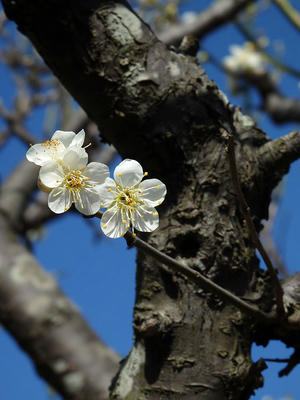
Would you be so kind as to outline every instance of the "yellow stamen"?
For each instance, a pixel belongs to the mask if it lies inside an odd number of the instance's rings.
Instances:
[[[49,140],[48,140],[43,143],[42,144],[43,147],[57,147],[60,143],[60,141],[55,139],[51,139]]]
[[[103,229],[106,229],[107,227],[107,225],[103,225]]]
[[[154,216],[157,216],[158,214],[158,212],[156,212],[155,211]]]
[[[144,176],[148,176],[148,172],[144,172]]]
[[[124,223],[122,224],[126,224],[126,220],[121,221]]]
[[[160,185],[157,185],[158,190],[160,187]]]
[[[110,191],[113,189],[109,188],[107,190],[108,192],[112,192]]]

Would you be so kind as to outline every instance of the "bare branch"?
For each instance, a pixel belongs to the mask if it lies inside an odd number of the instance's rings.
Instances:
[[[282,94],[279,90],[276,82],[272,76],[267,72],[257,74],[252,74],[244,75],[243,78],[251,84],[255,86],[262,96],[263,108],[272,118],[275,122],[279,123],[283,123],[289,121],[300,121],[300,100],[287,97]]]
[[[280,138],[266,143],[260,147],[257,154],[259,161],[260,165],[259,170],[262,171],[268,170],[271,171],[278,169],[283,170],[288,170],[291,163],[297,160],[300,156],[300,131],[294,131]]]
[[[291,121],[300,122],[300,100],[289,98],[282,95],[274,92],[267,95],[263,106],[266,111],[271,116],[274,121],[278,123],[282,123]]]
[[[20,229],[20,218],[26,203],[34,190],[35,190],[38,176],[39,168],[26,160],[21,163],[12,173],[1,187],[0,198],[0,207],[1,213],[6,215],[9,219],[13,227],[18,230]]]
[[[285,376],[289,374],[296,366],[300,364],[300,353],[299,349],[296,349],[289,359],[286,367],[279,372],[279,377]]]
[[[220,26],[228,22],[250,3],[254,0],[223,0],[215,3],[208,9],[199,14],[195,22],[190,22],[171,28],[164,32],[158,34],[159,39],[168,44],[179,44],[183,37],[189,34],[196,36],[199,39],[208,33],[214,30]]]
[[[4,217],[0,215],[0,233],[1,237],[0,250],[1,254],[0,267],[0,322],[14,337],[22,348],[28,353],[35,363],[38,373],[47,380],[56,391],[66,398],[80,400],[106,400],[108,396],[108,387],[113,376],[116,372],[119,358],[113,351],[106,347],[89,327],[75,306],[64,296],[51,276],[41,269],[33,257],[24,247],[12,232]]]

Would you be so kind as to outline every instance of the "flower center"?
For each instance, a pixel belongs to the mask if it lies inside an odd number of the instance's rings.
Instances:
[[[119,208],[122,209],[130,209],[132,210],[143,203],[138,197],[138,195],[137,190],[133,189],[127,189],[129,188],[121,190],[119,192],[116,200]]]
[[[86,178],[82,176],[82,172],[79,170],[70,170],[68,174],[66,176],[64,180],[65,187],[70,190],[82,191],[81,190],[84,186],[85,188],[85,181],[89,178]]]

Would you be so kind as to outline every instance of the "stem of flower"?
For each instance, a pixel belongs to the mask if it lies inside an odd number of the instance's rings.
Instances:
[[[277,314],[279,319],[285,319],[286,317],[284,309],[283,300],[283,291],[280,283],[275,269],[270,259],[261,242],[257,233],[252,219],[250,213],[250,209],[246,201],[243,193],[240,186],[237,169],[235,155],[234,144],[234,140],[233,135],[226,131],[224,131],[223,136],[227,143],[227,149],[228,159],[230,167],[230,171],[232,178],[240,209],[246,221],[249,233],[254,245],[260,253],[267,267],[269,273],[271,277],[276,296]]]
[[[123,236],[127,243],[128,247],[134,246],[166,265],[171,268],[173,272],[182,274],[183,275],[192,281],[198,286],[215,294],[225,301],[228,301],[242,310],[260,320],[266,322],[273,323],[277,321],[276,315],[273,313],[266,313],[251,305],[215,283],[201,274],[197,271],[189,267],[156,249],[141,239],[135,236],[129,231]],[[95,216],[100,219],[103,214],[99,211]]]

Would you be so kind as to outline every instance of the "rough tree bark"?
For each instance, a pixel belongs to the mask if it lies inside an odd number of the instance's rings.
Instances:
[[[168,190],[167,200],[160,210],[161,221],[158,231],[142,236],[152,245],[200,272],[247,301],[268,312],[274,307],[274,294],[268,274],[260,268],[248,230],[239,209],[231,178],[222,132],[226,129],[234,133],[239,177],[257,229],[261,228],[261,220],[267,216],[271,192],[288,169],[291,162],[300,156],[300,140],[298,132],[272,143],[251,119],[229,104],[225,97],[205,74],[195,58],[181,54],[160,42],[149,28],[132,11],[126,1],[84,0],[74,2],[65,0],[2,0],[7,15],[16,22],[20,31],[29,37],[50,68],[98,126],[104,139],[115,146],[122,156],[137,159],[150,174],[166,183]],[[182,276],[172,274],[153,259],[138,252],[137,286],[134,319],[135,340],[133,349],[125,360],[111,387],[111,398],[116,399],[201,399],[205,400],[248,399],[253,390],[262,384],[261,370],[265,367],[262,362],[253,363],[249,354],[253,342],[266,344],[268,340],[276,338],[296,348],[299,325],[259,322],[215,296],[198,288]]]

